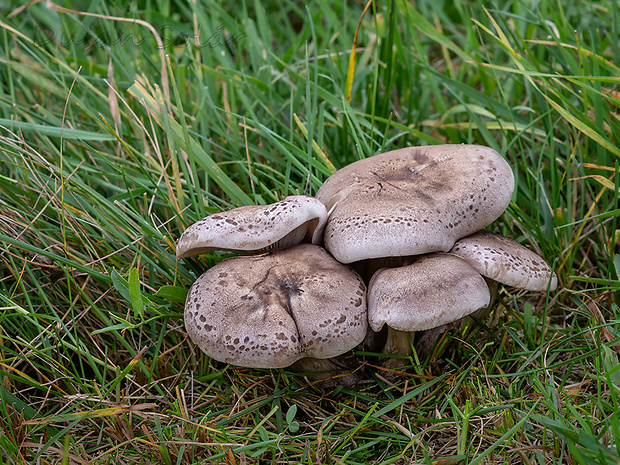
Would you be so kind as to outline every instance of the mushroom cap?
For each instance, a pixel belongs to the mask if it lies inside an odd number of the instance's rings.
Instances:
[[[224,260],[201,275],[189,290],[185,306],[185,326],[192,340],[211,358],[236,365],[258,368],[285,368],[303,357],[326,358],[335,357],[355,347],[364,339],[367,328],[366,288],[360,277],[347,266],[339,263],[323,249],[315,245],[305,244],[288,249],[276,250],[261,256],[240,256]]]
[[[557,277],[548,264],[537,254],[511,239],[484,229],[476,233],[457,241],[450,252],[462,258],[484,276],[504,284],[518,288],[535,291],[554,291],[557,287]]]
[[[514,188],[514,179],[510,166],[494,149],[473,145],[439,145],[407,148],[376,155],[350,164],[329,177],[318,191],[316,197],[324,203],[330,213],[324,235],[325,247],[343,264],[364,259],[392,256],[416,255],[437,251],[448,251],[456,240],[484,228],[500,216],[509,204]]]
[[[206,253],[218,249],[225,249],[235,251],[256,252],[270,249],[291,247],[306,239],[315,244],[321,243],[327,212],[323,204],[315,198],[307,196],[289,196],[278,202],[270,205],[255,205],[239,207],[225,212],[210,215],[193,224],[184,231],[177,244],[176,254],[179,259]]]
[[[489,289],[483,277],[463,260],[458,257],[442,253],[434,253],[419,257],[413,264],[398,268],[388,268],[379,270],[371,279],[368,290],[368,312],[369,324],[374,331],[378,331],[386,324],[394,329],[402,331],[418,331],[431,329],[455,321],[468,315],[490,303],[490,294]]]

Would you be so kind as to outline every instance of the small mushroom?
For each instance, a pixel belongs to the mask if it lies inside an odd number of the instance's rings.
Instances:
[[[260,256],[240,256],[224,260],[201,275],[192,286],[188,294],[185,307],[185,326],[192,340],[209,356],[216,360],[236,365],[257,368],[284,368],[305,357],[328,359],[349,351],[363,341],[367,328],[366,288],[358,275],[348,267],[337,262],[323,249],[315,245],[305,244],[282,250],[275,250]]]
[[[278,202],[270,205],[254,205],[241,207],[211,215],[198,221],[186,229],[178,241],[176,253],[179,259],[206,253],[218,249],[223,249],[241,252],[262,252],[270,249],[291,247],[305,240],[314,244],[321,243],[324,226],[327,216],[327,212],[323,204],[315,198],[306,196],[289,196]]]
[[[496,281],[516,288],[537,291],[554,291],[557,287],[557,277],[548,264],[538,255],[510,238],[486,230],[482,230],[456,242],[450,252],[462,258],[482,275]]]
[[[495,150],[486,147],[471,145],[441,145],[422,147],[411,147],[376,155],[350,164],[329,177],[317,192],[317,199],[324,203],[329,213],[324,235],[325,246],[341,263],[349,263],[366,259],[413,255],[450,250],[456,240],[484,228],[500,216],[509,204],[514,187],[514,179],[510,166]]]
[[[382,353],[408,356],[412,354],[410,339],[410,332],[429,330],[458,320],[490,304],[490,292],[484,278],[461,258],[443,253],[434,253],[418,257],[412,264],[397,268],[387,268],[379,270],[370,281],[368,292],[368,315],[370,327],[378,333],[384,324],[388,324],[388,336]],[[397,366],[399,359],[388,359],[383,365],[389,368]]]

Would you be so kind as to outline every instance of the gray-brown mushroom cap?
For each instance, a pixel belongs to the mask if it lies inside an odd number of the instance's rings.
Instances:
[[[458,257],[442,253],[434,253],[417,258],[413,264],[397,268],[387,268],[379,270],[371,279],[368,289],[368,312],[369,324],[374,331],[379,331],[384,324],[399,331],[418,331],[431,329],[460,319],[489,304],[490,300],[489,289],[483,277],[463,260]]]
[[[321,243],[323,231],[327,216],[325,206],[315,198],[307,196],[289,196],[278,202],[270,205],[255,205],[239,207],[228,211],[211,215],[198,221],[186,229],[178,241],[176,253],[179,259],[194,256],[218,249],[245,252],[263,251],[274,248],[284,248],[293,246],[304,240],[316,244]]]
[[[381,154],[355,162],[343,168],[328,178],[315,196],[324,203],[330,213],[324,235],[325,247],[343,264],[365,259],[392,256],[416,255],[437,251],[448,252],[456,240],[484,228],[500,216],[509,204],[514,187],[514,179],[510,166],[495,150],[486,147],[471,145],[441,145],[407,148]]]
[[[254,368],[285,368],[303,357],[332,358],[353,348],[363,340],[367,329],[366,288],[360,277],[347,266],[339,263],[322,248],[307,243],[289,249],[279,250],[260,256],[239,256],[222,261],[201,275],[188,292],[185,308],[185,326],[192,340],[209,356],[219,361]]]
[[[554,291],[557,287],[557,277],[545,260],[529,249],[509,238],[486,230],[482,230],[456,242],[450,252],[462,258],[466,261],[482,275],[499,282],[513,287],[535,291]]]

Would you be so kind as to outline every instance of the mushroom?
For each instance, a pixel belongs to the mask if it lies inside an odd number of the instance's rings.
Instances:
[[[538,255],[510,238],[486,230],[482,230],[476,233],[457,241],[450,252],[462,258],[481,274],[491,279],[516,288],[537,291],[554,291],[557,287],[557,277],[548,264]]]
[[[278,202],[270,205],[254,205],[241,207],[211,215],[198,221],[186,229],[178,241],[176,253],[178,259],[190,257],[219,249],[243,252],[260,252],[271,249],[291,247],[305,240],[314,244],[320,243],[327,215],[324,205],[315,198],[306,196],[289,196]]]
[[[239,256],[224,260],[208,270],[198,278],[189,291],[185,307],[185,326],[192,340],[211,358],[231,364],[256,368],[280,368],[287,367],[305,357],[324,360],[343,354],[358,345],[366,334],[367,324],[366,288],[360,277],[347,266],[337,262],[323,248],[310,244],[303,244],[289,249],[275,250],[261,256]],[[329,363],[311,362],[312,371],[322,366],[330,369],[335,366]]]
[[[498,283],[521,289],[536,291],[554,291],[557,287],[557,277],[548,264],[537,254],[511,239],[487,230],[482,230],[457,241],[449,253],[453,254],[462,258],[485,278],[491,292],[491,303],[493,302],[497,291]],[[420,333],[415,342],[416,351],[421,358],[426,358],[440,336],[445,331],[446,327],[439,327],[432,330]],[[472,314],[479,318],[484,318],[490,310],[491,304]],[[465,320],[461,320],[456,324],[457,328]]]
[[[388,324],[388,336],[382,353],[410,356],[412,352],[410,338],[412,332],[428,330],[456,321],[490,304],[490,292],[484,278],[461,258],[445,253],[433,253],[416,258],[412,264],[397,268],[384,268],[375,273],[369,284],[368,293],[368,314],[369,324],[373,331],[379,332],[384,324]],[[399,359],[387,359],[383,365],[388,368],[398,366]]]
[[[454,323],[471,314],[488,311],[499,283],[522,289],[537,291],[555,290],[557,286],[557,277],[547,263],[535,253],[511,239],[486,230],[482,230],[456,242],[448,254],[431,254],[419,258],[410,266],[381,270],[374,275],[369,285],[368,301],[369,309],[369,322],[372,329],[378,331],[385,322],[389,325],[388,336],[383,352],[410,356],[411,350],[407,334],[401,331],[424,331],[414,344],[419,356],[425,357],[445,328],[446,323]],[[454,288],[446,288],[446,284],[456,277],[457,281]],[[459,279],[457,273],[465,273]],[[402,311],[409,306],[410,312]],[[440,278],[445,275],[446,281]]]
[[[324,203],[329,213],[324,235],[325,246],[341,263],[349,263],[366,259],[413,255],[450,250],[456,240],[484,228],[500,216],[509,204],[514,187],[514,178],[509,164],[493,149],[474,145],[440,145],[423,147],[411,147],[376,155],[350,164],[329,177],[317,192],[317,199]]]

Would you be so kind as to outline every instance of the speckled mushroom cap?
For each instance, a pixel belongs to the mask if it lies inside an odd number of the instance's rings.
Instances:
[[[308,243],[288,249],[276,250],[262,256],[239,256],[222,261],[200,276],[190,289],[185,306],[185,326],[192,340],[209,356],[219,361],[252,368],[284,368],[304,357],[331,358],[352,349],[364,339],[367,328],[366,288],[359,276],[347,266],[339,263],[322,248]]]
[[[555,290],[557,286],[557,277],[550,267],[540,256],[511,239],[486,230],[482,230],[456,242],[450,252],[461,257],[484,276],[507,285],[522,289],[537,291]]]
[[[413,264],[397,268],[385,268],[376,272],[370,282],[368,290],[368,317],[371,328],[377,332],[386,324],[392,328],[401,331],[419,331],[431,329],[460,319],[489,304],[490,300],[490,292],[485,280],[478,272],[459,257],[443,253],[434,253],[419,257]]]
[[[327,212],[323,204],[315,198],[307,196],[289,196],[278,202],[270,205],[255,205],[239,207],[228,211],[211,215],[198,221],[186,229],[178,241],[176,254],[179,259],[194,256],[218,249],[250,252],[263,251],[274,248],[284,248],[293,246],[304,240],[316,244],[321,243],[324,226],[327,216]]]
[[[376,155],[350,164],[329,177],[315,195],[330,211],[324,235],[325,247],[343,264],[365,259],[392,256],[416,255],[437,251],[448,251],[456,240],[484,228],[500,216],[509,204],[514,187],[514,180],[510,165],[492,148],[472,145],[440,145],[406,148]]]

